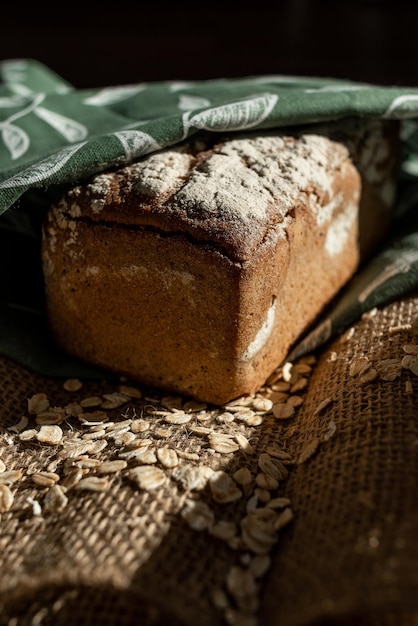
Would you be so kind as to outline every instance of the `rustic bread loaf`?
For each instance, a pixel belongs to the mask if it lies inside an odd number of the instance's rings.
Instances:
[[[133,164],[98,176],[70,190],[49,212],[43,228],[42,258],[49,324],[56,343],[70,353],[121,375],[218,405],[240,395],[255,393],[275,368],[285,359],[289,349],[359,267],[361,261],[388,231],[397,173],[397,123],[354,119],[322,126],[228,134],[199,134],[181,144],[147,156]]]

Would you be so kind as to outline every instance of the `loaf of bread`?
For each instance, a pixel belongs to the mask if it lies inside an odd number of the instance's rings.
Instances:
[[[49,211],[43,229],[42,258],[50,330],[57,344],[69,353],[132,380],[219,405],[241,395],[255,393],[286,356],[290,348],[349,279],[363,260],[388,232],[396,183],[398,155],[398,126],[392,121],[354,119],[315,126],[224,134],[200,132],[184,142],[149,155],[128,166],[103,173],[69,190]]]

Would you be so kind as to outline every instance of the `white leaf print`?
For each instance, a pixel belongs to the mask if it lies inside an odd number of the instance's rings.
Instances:
[[[185,94],[181,94],[179,97],[179,103],[178,105],[180,110],[190,111],[199,108],[210,106],[210,101],[206,98],[198,96],[189,95]]]
[[[64,166],[71,158],[86,142],[73,146],[65,148],[57,153],[47,157],[34,165],[32,165],[10,178],[0,182],[0,189],[7,188],[22,187],[37,183],[41,183],[46,181],[54,174],[63,168]]]
[[[146,86],[140,85],[126,85],[128,86],[112,87],[103,89],[94,95],[83,100],[84,104],[95,106],[107,105],[123,101],[144,90]]]
[[[20,128],[12,124],[9,123],[2,125],[1,132],[2,138],[5,145],[8,149],[11,155],[12,160],[15,160],[22,156],[27,150],[30,144],[29,138],[26,132]]]
[[[194,83],[189,81],[173,81],[169,83],[168,88],[170,92],[176,92],[181,90],[185,88],[190,88],[194,86]]]
[[[158,150],[161,148],[160,144],[150,135],[144,132],[136,130],[126,130],[124,131],[119,131],[114,133],[114,135],[121,143],[125,152],[126,157],[128,161],[150,152]]]
[[[9,86],[10,91],[14,92],[17,95],[28,98],[33,98],[35,93],[31,88],[26,85],[15,82],[16,83],[11,83]]]
[[[87,136],[88,132],[86,127],[80,123],[67,117],[39,106],[32,111],[38,116],[38,117],[46,122],[61,134],[66,139],[71,142],[81,141]]]
[[[16,95],[17,96],[5,97],[0,97],[0,108],[12,108],[24,105],[27,103],[27,98]]]
[[[418,250],[411,250],[409,251],[403,251],[401,256],[385,267],[381,273],[359,294],[358,299],[359,302],[363,302],[368,298],[370,294],[391,278],[399,274],[409,272],[412,265],[418,261]]]
[[[328,92],[337,92],[358,91],[368,89],[371,87],[368,85],[353,85],[341,84],[339,85],[327,85],[315,88],[307,89],[304,90],[305,93]]]
[[[278,99],[278,95],[266,93],[262,95],[224,105],[219,106],[197,114],[189,118],[189,113],[184,113],[183,118],[184,130],[186,136],[188,128],[193,126],[200,129],[219,131],[230,130],[243,130],[257,125],[266,119],[274,107]]]
[[[414,94],[399,96],[393,100],[383,115],[384,118],[390,118],[403,119],[415,117],[418,117],[418,95]]]

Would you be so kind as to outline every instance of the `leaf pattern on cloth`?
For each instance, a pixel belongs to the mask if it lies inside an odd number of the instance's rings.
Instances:
[[[38,163],[16,174],[10,178],[0,182],[0,189],[9,187],[12,188],[18,188],[34,184],[44,183],[47,180],[53,180],[53,175],[64,167],[71,158],[84,144],[82,143],[70,148],[66,148],[57,153],[47,157]]]
[[[126,130],[124,131],[116,132],[114,135],[120,142],[123,147],[127,160],[130,161],[138,157],[161,148],[160,144],[151,136],[145,132],[134,130]]]
[[[266,94],[244,100],[211,108],[196,114],[191,117],[186,113],[183,117],[185,136],[187,136],[189,129],[193,127],[200,129],[216,131],[231,131],[242,130],[258,126],[267,118],[276,104],[278,96],[274,94]]]
[[[145,89],[145,86],[139,85],[132,86],[128,85],[128,86],[113,87],[102,89],[97,93],[85,99],[84,103],[91,106],[105,106],[123,101],[139,93]]]
[[[14,160],[18,158],[27,151],[30,142],[28,134],[24,130],[13,124],[9,123],[5,123],[1,128],[1,137],[5,145],[9,151],[12,159]]]
[[[34,109],[34,114],[45,121],[53,128],[59,132],[66,139],[71,143],[80,141],[86,138],[88,132],[85,126],[74,120],[39,106]]]
[[[93,174],[132,162],[144,155],[178,143],[202,129],[211,132],[229,132],[323,122],[350,116],[358,116],[400,120],[403,151],[401,174],[402,188],[394,208],[395,219],[404,225],[383,251],[352,279],[324,316],[294,348],[289,357],[314,349],[345,329],[372,307],[382,305],[418,287],[418,221],[415,217],[418,206],[418,87],[387,87],[331,78],[272,75],[201,81],[172,81],[113,86],[107,88],[78,90],[41,63],[31,59],[0,60],[0,250],[7,250],[11,234],[21,238],[13,250],[19,257],[26,249],[28,241],[39,239],[44,193],[62,185],[71,185]],[[24,305],[9,301],[4,288],[0,306],[0,352],[48,373],[65,370],[66,375],[77,375],[82,365],[68,359],[65,363],[49,340],[47,331],[38,331],[45,312],[27,301]],[[0,272],[0,286],[11,280]],[[12,273],[14,263],[8,258],[6,265]],[[34,291],[21,284],[22,294]]]

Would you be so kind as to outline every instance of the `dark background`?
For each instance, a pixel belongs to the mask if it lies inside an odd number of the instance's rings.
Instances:
[[[288,0],[268,2],[230,3],[217,0],[204,0],[193,2],[131,2],[115,0],[105,3],[76,0],[71,3],[58,2],[48,6],[35,2],[25,5],[9,0],[1,10],[0,59],[36,58],[78,88],[97,87],[160,80],[195,80],[268,74],[333,77],[387,85],[418,86],[418,0],[364,0],[342,1]]]

